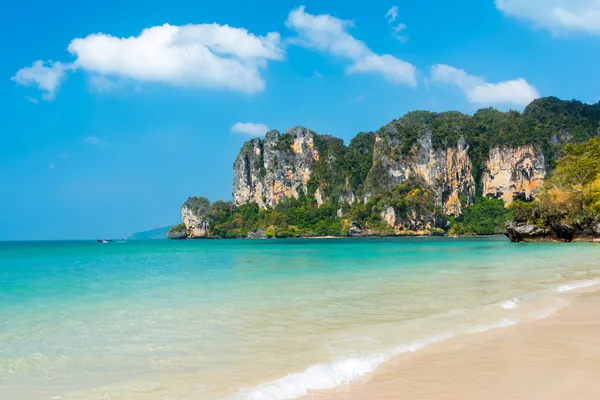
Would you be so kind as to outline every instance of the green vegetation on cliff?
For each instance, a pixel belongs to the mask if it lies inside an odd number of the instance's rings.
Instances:
[[[263,232],[269,237],[409,234],[413,233],[494,234],[501,232],[506,222],[511,219],[547,226],[558,223],[580,225],[596,220],[600,209],[600,139],[595,139],[600,121],[600,103],[592,105],[550,97],[535,100],[522,113],[517,111],[501,112],[493,108],[480,109],[472,116],[456,112],[437,113],[426,111],[411,112],[373,132],[361,132],[346,146],[341,139],[326,135],[317,135],[299,126],[283,134],[272,130],[264,139],[255,139],[245,144],[236,163],[236,179],[246,179],[237,188],[245,193],[241,203],[258,197],[247,196],[265,176],[276,176],[269,182],[260,182],[263,203],[278,205],[262,208],[253,203],[236,206],[230,202],[219,201],[212,203],[204,198],[190,198],[184,205],[201,221],[207,222],[208,236],[228,238],[246,237],[254,232]],[[531,158],[547,168],[537,167],[542,180],[546,171],[554,171],[537,200],[531,203],[516,202],[507,210],[502,200],[482,197],[484,174],[489,185],[496,185],[488,168],[491,148],[514,149],[524,145],[532,145],[536,152],[527,149],[517,177],[509,177],[510,183],[486,192],[489,196],[502,197],[518,179],[531,179]],[[427,183],[408,174],[407,164],[415,161],[430,174],[422,173]],[[288,184],[291,176],[301,185],[275,195],[270,191],[275,183]],[[458,217],[448,217],[442,212],[451,196],[456,205]],[[305,171],[310,170],[308,182],[296,177],[298,165]],[[457,166],[463,169],[446,175],[439,174],[439,169]],[[317,152],[307,158],[308,145],[313,146]],[[293,164],[296,156],[302,156],[303,164]],[[183,226],[173,233],[191,232]],[[497,165],[494,174],[507,173]],[[298,193],[298,198],[284,198],[290,193]],[[462,157],[452,163],[446,162],[453,157]],[[304,152],[298,149],[298,143],[304,143]],[[267,203],[266,195],[273,197]]]
[[[309,187],[309,196],[314,194],[318,187],[324,197],[334,200],[351,193],[361,196],[363,192],[363,186],[367,176],[372,167],[373,161],[373,149],[375,142],[375,134],[371,132],[363,132],[354,137],[350,142],[349,146],[345,146],[342,140],[326,135],[315,135],[315,147],[319,154],[319,159],[315,164]]]
[[[332,203],[328,202],[319,207],[305,195],[299,198],[286,200],[271,209],[260,209],[257,204],[251,203],[236,207],[230,202],[218,201],[209,205],[205,217],[209,224],[210,237],[233,238],[244,238],[251,232],[259,230],[264,232],[270,237],[287,237],[344,235],[343,222],[337,215],[337,208]],[[199,201],[204,204],[209,201],[204,198],[194,198],[194,202]]]
[[[489,199],[481,197],[476,199],[475,203],[464,210],[463,214],[454,221],[449,233],[455,235],[491,235],[503,233],[506,222],[512,218],[512,214],[510,210],[506,209],[503,200],[497,199]]]
[[[475,181],[479,183],[491,148],[496,147],[515,147],[530,144],[542,150],[548,166],[552,168],[564,145],[570,143],[578,143],[596,136],[600,120],[600,103],[591,105],[576,101],[562,101],[552,96],[535,100],[521,113],[517,111],[501,112],[491,107],[478,110],[472,117],[458,112],[435,113],[427,111],[417,111],[411,112],[383,127],[377,132],[380,136],[390,138],[400,143],[401,154],[391,154],[392,158],[409,154],[414,144],[430,132],[434,149],[444,149],[455,146],[462,137],[469,146],[469,152],[473,165]]]
[[[600,137],[596,137],[578,145],[570,144],[564,147],[562,157],[558,159],[557,166],[547,181],[543,190],[535,201],[529,203],[515,202],[511,207],[516,222],[531,224],[543,228],[554,228],[562,226],[568,226],[578,230],[585,230],[600,221]]]

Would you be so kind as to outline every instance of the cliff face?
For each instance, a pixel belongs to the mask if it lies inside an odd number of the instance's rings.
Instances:
[[[532,145],[525,145],[517,148],[506,148],[496,147],[491,149],[482,180],[483,196],[503,199],[507,206],[516,199],[527,200],[532,200],[543,185],[547,173],[544,155]]]
[[[245,143],[234,163],[233,202],[211,202],[204,198],[189,198],[181,210],[184,223],[172,228],[170,235],[175,238],[228,237],[271,237],[287,237],[321,235],[340,235],[360,236],[398,234],[434,234],[449,230],[463,234],[496,231],[508,217],[500,202],[479,198],[483,197],[502,199],[506,207],[516,200],[534,200],[540,192],[551,167],[568,149],[565,145],[585,142],[599,134],[600,104],[592,105],[550,97],[535,100],[521,113],[517,111],[502,112],[490,107],[468,115],[453,111],[440,113],[425,111],[410,112],[373,132],[360,132],[346,146],[341,139],[318,134],[299,126],[280,133],[274,130],[267,133],[263,139],[256,138]],[[514,240],[527,240],[533,237],[547,238],[555,234],[560,238],[600,235],[600,219],[592,226],[553,226],[541,231],[528,226],[514,227]],[[276,209],[280,203],[293,198],[299,199]]]
[[[258,204],[262,208],[273,207],[283,200],[299,196],[300,192],[308,193],[308,183],[313,172],[313,164],[319,160],[319,154],[315,147],[314,139],[315,133],[303,127],[295,127],[287,131],[282,135],[277,131],[271,131],[266,134],[264,141],[256,139],[246,143],[243,147],[234,164],[233,196],[235,205],[240,205],[253,202]]]
[[[432,136],[429,130],[422,136],[406,155],[401,152],[403,144],[400,138],[390,132],[394,127],[388,126],[381,135],[377,135],[373,157],[373,167],[367,178],[368,190],[366,194],[366,199],[378,192],[388,190],[394,186],[415,178],[423,181],[433,189],[445,213],[452,215],[460,215],[463,206],[472,204],[475,193],[475,183],[472,173],[473,167],[468,153],[469,147],[461,137],[457,145],[443,149],[435,149],[432,143]],[[461,197],[464,203],[461,205]]]
[[[437,226],[435,216],[426,211],[413,208],[411,209],[402,217],[397,213],[394,207],[388,206],[383,209],[381,213],[381,218],[392,230],[395,235],[426,235],[433,234],[437,231],[443,232],[444,231]]]
[[[209,224],[207,218],[203,215],[193,211],[192,209],[185,205],[181,209],[181,213],[183,222],[186,226],[189,238],[204,238],[209,236],[209,230],[208,232]]]
[[[570,225],[562,223],[558,223],[552,226],[545,227],[541,227],[524,222],[510,221],[506,224],[506,228],[505,235],[513,242],[571,242],[575,241],[590,242],[600,242],[600,222],[591,220],[574,225]]]
[[[332,170],[316,179],[312,194],[319,206],[331,198],[324,188],[334,180],[340,181],[336,197],[340,203],[366,202],[375,195],[389,190],[395,186],[416,179],[431,188],[435,194],[437,203],[446,215],[460,216],[464,208],[473,203],[477,185],[483,188],[482,196],[502,198],[507,206],[516,199],[531,200],[543,184],[546,174],[546,162],[543,154],[532,145],[516,147],[494,147],[489,152],[480,182],[476,181],[469,143],[461,135],[454,144],[443,147],[433,145],[432,131],[425,127],[415,143],[407,149],[402,136],[391,123],[378,132],[370,156],[372,165],[366,177],[362,193],[354,192],[349,185],[349,176],[336,168],[335,159],[339,154],[326,154],[327,159],[322,159],[316,143],[321,136],[305,128],[297,127],[286,131],[283,135],[276,131],[268,132],[264,140],[254,139],[244,145],[234,164],[233,197],[236,206],[255,202],[262,208],[274,207],[284,199],[297,198],[301,193],[309,194],[310,179],[316,176],[315,169],[325,170],[327,165]],[[421,229],[429,227],[427,221],[411,224],[411,229]],[[389,217],[384,217],[394,229],[405,229]]]

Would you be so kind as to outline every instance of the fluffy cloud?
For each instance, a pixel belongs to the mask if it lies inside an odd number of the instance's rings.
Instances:
[[[534,26],[544,28],[556,33],[570,31],[590,33],[596,35],[600,35],[600,0],[495,0],[495,4],[498,10],[508,16],[531,22]]]
[[[356,39],[346,31],[352,26],[351,22],[338,19],[327,14],[319,15],[310,14],[305,12],[305,7],[301,6],[295,9],[290,13],[285,25],[296,32],[298,36],[293,39],[292,43],[331,54],[349,60],[352,64],[345,69],[349,73],[376,73],[395,83],[400,83],[412,86],[417,86],[416,73],[416,68],[411,64],[388,54],[378,55],[368,48],[364,42]]]
[[[263,36],[257,36],[242,28],[236,28],[226,25],[210,24],[175,26],[166,24],[144,29],[139,36],[121,38],[105,34],[92,34],[86,37],[72,40],[67,49],[76,59],[68,68],[81,69],[92,74],[98,82],[99,77],[127,79],[142,82],[156,82],[188,87],[204,87],[221,88],[251,93],[261,92],[266,86],[261,76],[261,70],[266,67],[268,60],[283,60],[284,53],[280,46],[280,34],[273,32]],[[51,97],[58,86],[66,68],[61,63],[53,63],[47,68],[42,61],[37,61],[33,66],[19,70],[13,79],[20,84],[36,84]]]
[[[390,23],[394,22],[396,19],[398,15],[398,8],[397,6],[393,6],[387,11],[386,16],[386,17]]]
[[[483,78],[467,74],[464,70],[457,69],[447,65],[434,65],[431,69],[431,74],[430,81],[447,84],[454,85],[461,89],[471,103],[481,105],[504,104],[510,104],[520,106],[524,106],[540,96],[537,90],[523,79],[519,79],[494,83],[488,83]]]
[[[20,85],[27,86],[37,86],[40,90],[44,92],[43,97],[48,100],[52,100],[61,82],[64,78],[68,69],[70,69],[70,66],[57,62],[46,62],[39,60],[33,63],[31,67],[25,67],[19,70],[11,79]]]
[[[249,135],[254,136],[261,136],[265,134],[270,129],[266,125],[262,124],[248,123],[244,123],[238,122],[232,126],[231,131],[235,133],[240,133]]]

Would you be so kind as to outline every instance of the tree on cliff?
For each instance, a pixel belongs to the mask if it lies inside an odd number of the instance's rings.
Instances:
[[[558,159],[556,167],[536,201],[528,204],[517,202],[512,207],[515,216],[518,221],[532,223],[539,226],[550,227],[563,224],[574,225],[585,225],[600,218],[600,136],[576,145],[572,144],[565,146],[562,157]]]

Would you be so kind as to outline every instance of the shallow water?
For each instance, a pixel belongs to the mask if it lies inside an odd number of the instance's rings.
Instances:
[[[391,357],[460,335],[469,335],[547,316],[568,305],[568,291],[600,284],[600,247],[596,244],[512,244],[502,238],[451,239],[447,238],[406,238],[398,239],[360,239],[245,241],[154,241],[105,244],[75,242],[0,243],[0,400],[67,399],[290,399],[304,395],[309,390],[322,390],[348,383],[373,370]]]

